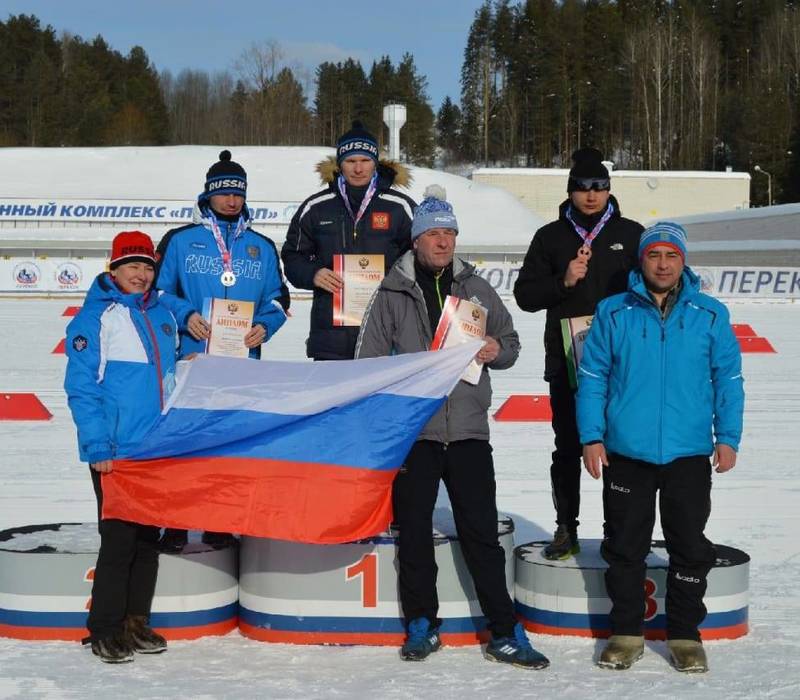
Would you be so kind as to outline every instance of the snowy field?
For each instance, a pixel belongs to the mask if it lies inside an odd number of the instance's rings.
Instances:
[[[603,671],[592,664],[603,643],[597,640],[536,635],[533,643],[551,658],[551,668],[537,673],[484,662],[479,647],[446,648],[423,663],[403,663],[394,647],[316,647],[263,644],[232,633],[223,638],[171,643],[166,655],[142,658],[118,668],[100,663],[86,647],[66,642],[23,642],[0,638],[0,698],[140,697],[145,698],[485,698],[631,698],[644,696],[681,698],[800,698],[800,497],[797,459],[800,454],[800,304],[731,304],[732,322],[749,324],[776,347],[777,355],[744,355],[747,400],[744,437],[737,467],[729,474],[714,477],[712,517],[706,534],[714,541],[739,548],[751,554],[750,634],[742,639],[707,643],[711,673],[685,677],[669,667],[664,642],[649,642],[645,657],[628,672]],[[0,529],[36,523],[92,521],[96,507],[86,467],[78,462],[73,428],[62,387],[65,356],[51,354],[69,319],[60,317],[69,300],[0,299],[0,392],[36,392],[55,417],[47,423],[0,423]],[[548,423],[492,423],[500,510],[514,517],[517,544],[549,537],[554,525],[548,473],[552,437]],[[542,337],[544,315],[522,313],[511,303],[524,348],[516,368],[493,374],[495,410],[510,393],[544,393]],[[310,301],[296,301],[293,316],[267,348],[268,359],[285,360],[303,357]],[[599,539],[602,525],[600,485],[584,475],[581,536]]]

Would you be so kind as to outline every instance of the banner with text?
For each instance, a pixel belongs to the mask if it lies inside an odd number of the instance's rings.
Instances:
[[[100,258],[35,258],[14,256],[0,259],[0,293],[67,293],[86,292],[97,274],[106,269],[107,261]],[[693,267],[694,272],[701,278],[703,292],[722,299],[750,299],[793,300],[800,299],[800,268],[744,267]],[[477,273],[491,285],[499,295],[507,298],[513,296],[513,287],[519,273],[520,263],[489,263],[475,262]],[[305,290],[295,290],[290,284],[290,291],[303,293]]]
[[[757,298],[780,299],[800,299],[800,268],[752,267],[691,267],[700,278],[703,292],[722,299],[753,299]],[[498,294],[505,297],[512,296],[514,284],[519,274],[521,264],[516,262],[503,263],[499,262],[473,262],[479,275],[488,281]]]
[[[82,222],[191,223],[194,203],[183,200],[146,200],[60,199],[56,200],[21,198],[17,199],[0,199],[0,221]],[[289,224],[300,203],[281,201],[274,202],[248,201],[252,221],[256,223]]]

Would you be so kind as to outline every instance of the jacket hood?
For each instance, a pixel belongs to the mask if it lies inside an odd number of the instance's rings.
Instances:
[[[559,219],[569,223],[566,217],[566,212],[572,201],[568,198],[563,201],[559,207]],[[620,205],[612,193],[609,197],[609,202],[614,206],[614,211],[611,217],[612,220],[621,217]]]
[[[398,186],[407,188],[411,185],[413,178],[408,168],[399,162],[392,160],[380,160],[377,166],[379,189],[387,189],[393,186]],[[319,174],[322,184],[329,185],[333,184],[339,173],[338,165],[334,156],[330,156],[316,164],[315,170]]]
[[[103,272],[96,277],[90,288],[84,301],[84,306],[97,305],[105,307],[112,303],[118,304],[130,307],[141,307],[144,294],[124,294],[117,286],[109,273]],[[156,303],[157,293],[153,287],[147,294],[147,299],[144,305],[147,309]]]

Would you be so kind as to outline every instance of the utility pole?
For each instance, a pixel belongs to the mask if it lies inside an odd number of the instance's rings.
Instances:
[[[759,165],[755,165],[754,170],[763,174],[767,176],[768,180],[768,206],[772,206],[772,198],[771,177],[771,173],[768,172],[762,169]]]

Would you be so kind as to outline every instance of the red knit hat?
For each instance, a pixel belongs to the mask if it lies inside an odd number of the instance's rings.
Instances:
[[[155,265],[157,259],[152,240],[146,233],[139,231],[125,231],[116,235],[112,243],[111,261],[109,266],[112,270],[120,265],[131,262],[145,262]]]

